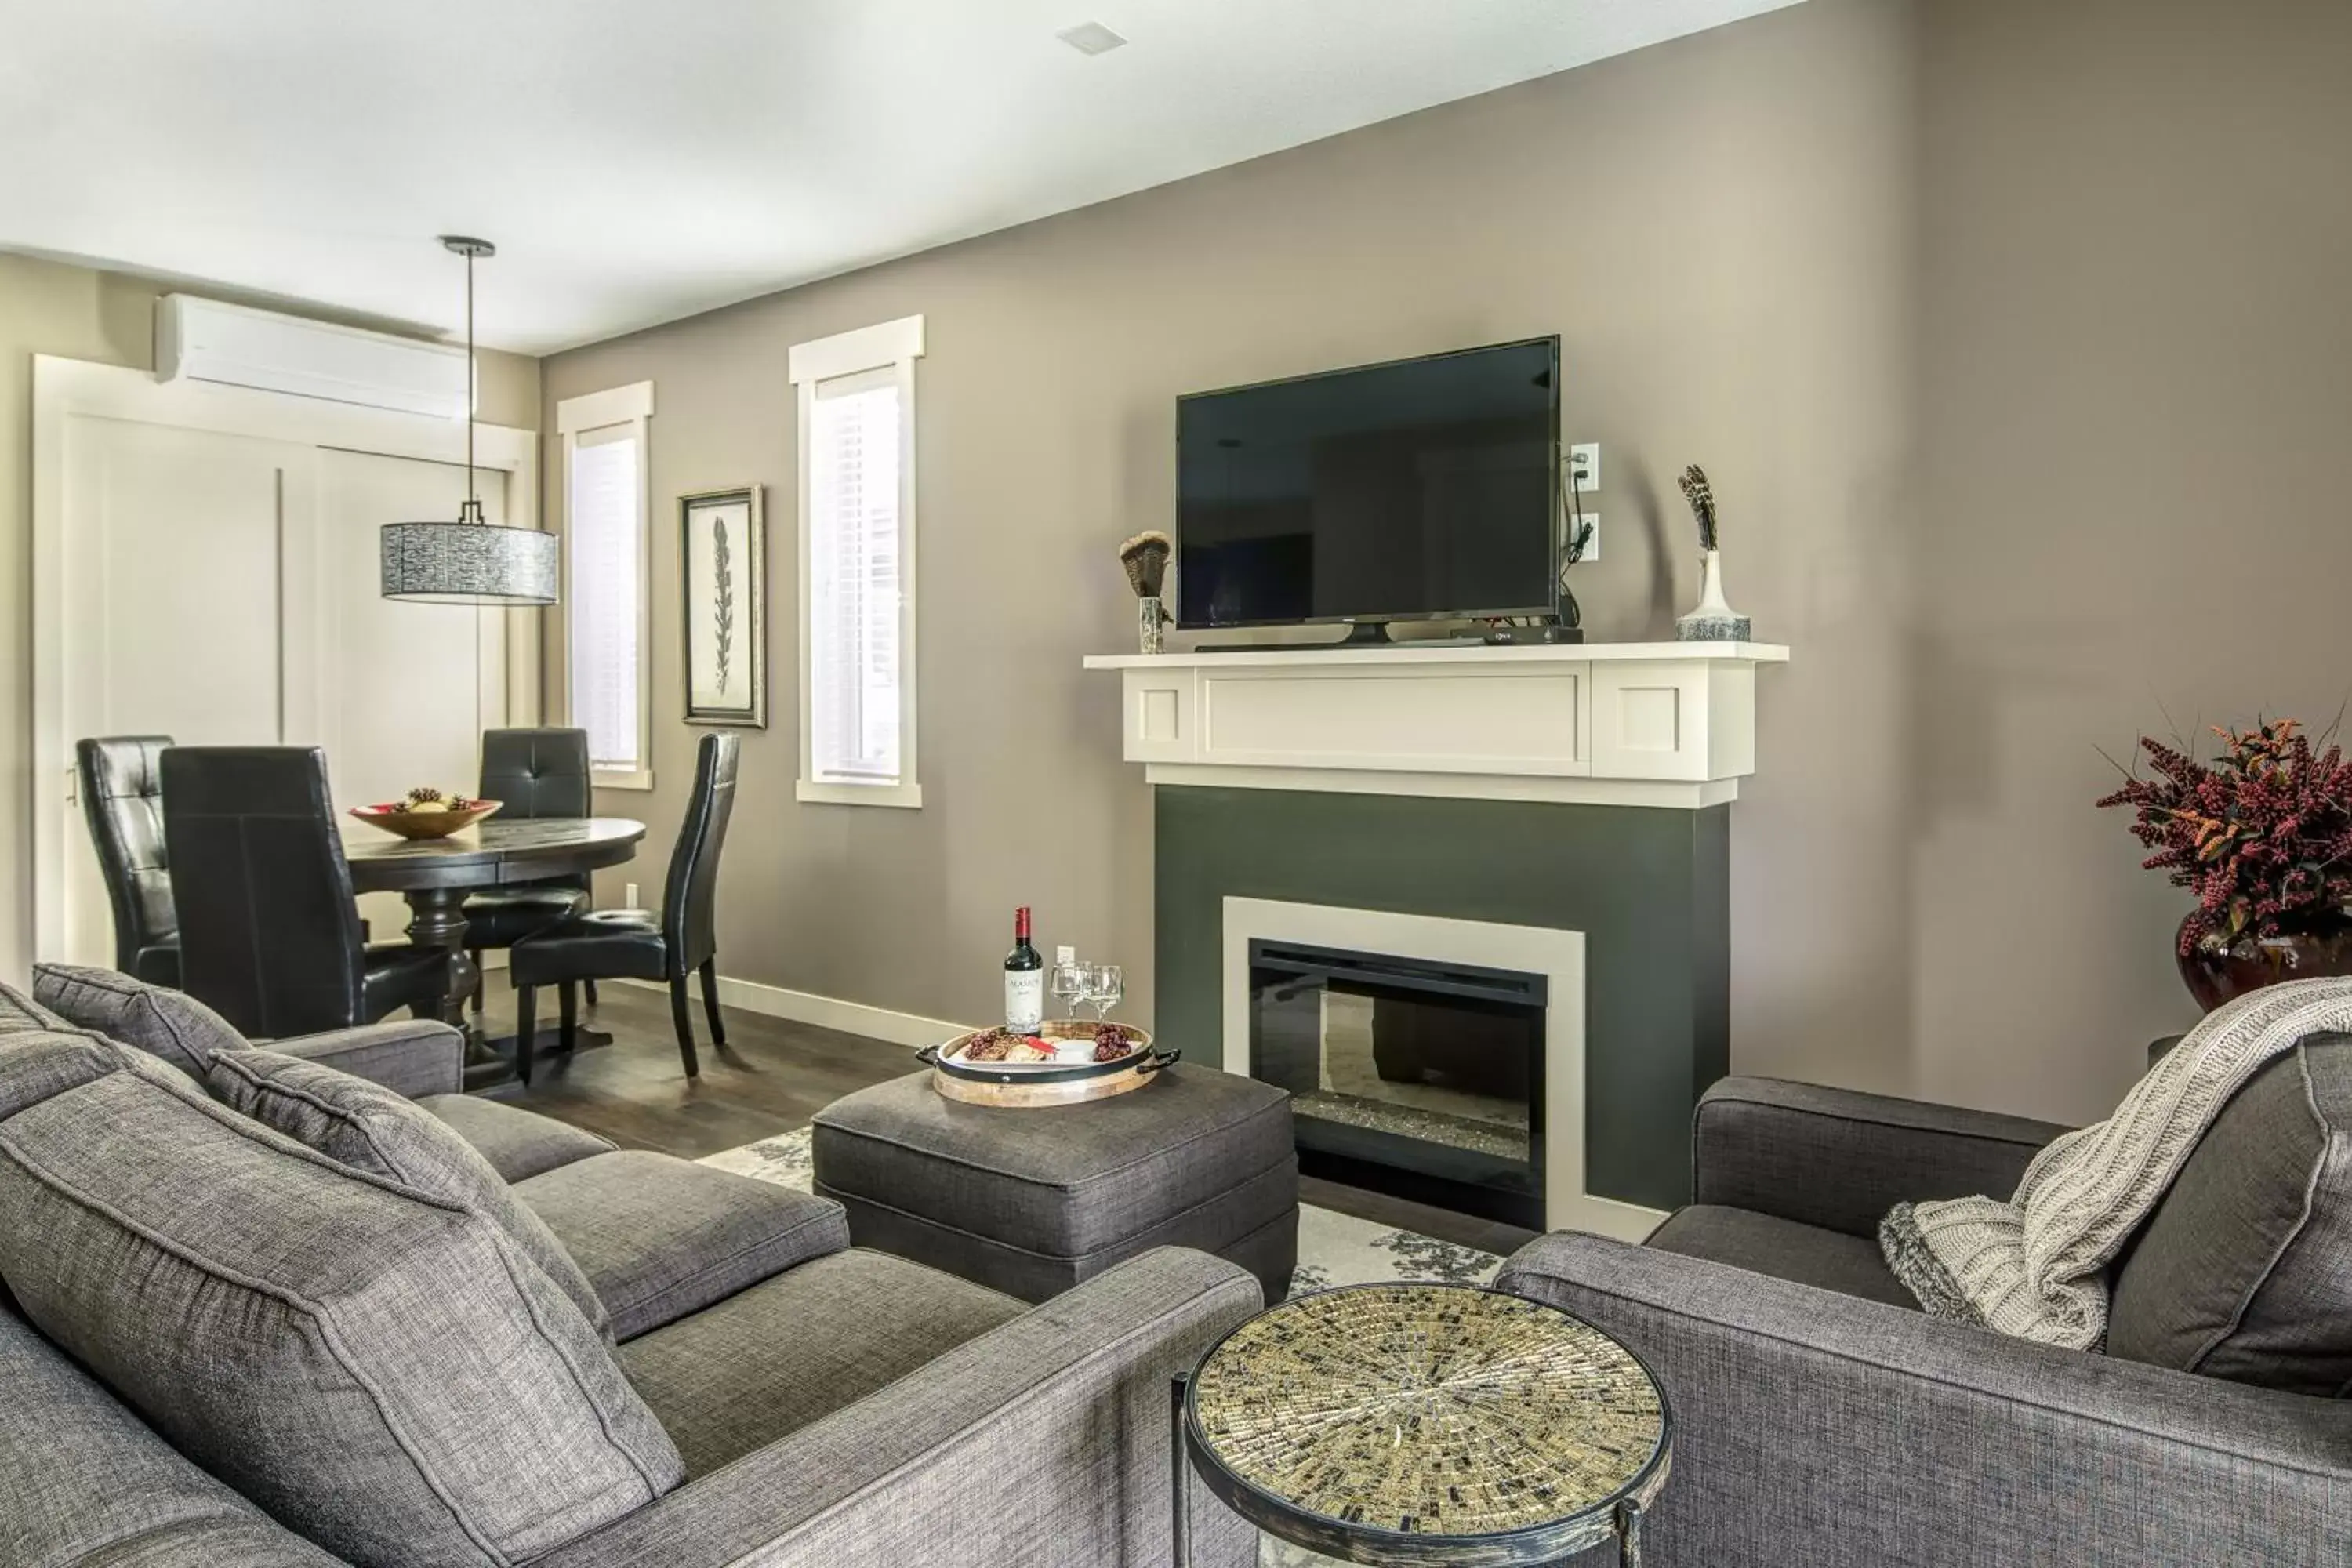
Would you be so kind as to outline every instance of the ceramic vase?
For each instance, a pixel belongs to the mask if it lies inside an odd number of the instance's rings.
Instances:
[[[2352,973],[2352,921],[2331,921],[2319,929],[2265,938],[2244,936],[2228,946],[2210,934],[2193,943],[2189,952],[2177,955],[2179,972],[2200,1007],[2209,1012],[2243,993],[2284,982]]]
[[[1679,641],[1749,641],[1752,630],[1750,618],[1731,609],[1723,593],[1719,551],[1710,550],[1704,552],[1700,605],[1676,621],[1676,637]]]

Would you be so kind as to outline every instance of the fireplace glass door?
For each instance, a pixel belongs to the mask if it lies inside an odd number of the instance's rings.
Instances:
[[[1548,982],[1544,976],[1255,939],[1250,944],[1250,1073],[1291,1092],[1301,1167],[1308,1173],[1532,1228],[1542,1228],[1542,1080]]]

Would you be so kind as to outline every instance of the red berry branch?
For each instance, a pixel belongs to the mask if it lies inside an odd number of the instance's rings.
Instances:
[[[2242,732],[2216,727],[2225,749],[2210,763],[2144,736],[2140,742],[2156,776],[2132,778],[2096,805],[2134,806],[2137,816],[2130,831],[2154,852],[2141,863],[2195,893],[2199,904],[2180,931],[2179,952],[2185,958],[2208,936],[2225,947],[2248,935],[2259,938],[2306,932],[2339,921],[2352,895],[2352,768],[2336,744],[2317,750],[2294,720],[2278,720]]]

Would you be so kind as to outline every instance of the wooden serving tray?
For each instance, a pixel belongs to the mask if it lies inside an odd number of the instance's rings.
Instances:
[[[1125,1025],[1137,1047],[1128,1056],[1106,1062],[967,1063],[952,1058],[975,1036],[968,1035],[919,1052],[918,1058],[931,1066],[934,1089],[944,1097],[961,1102],[1003,1109],[1038,1109],[1083,1103],[1131,1092],[1145,1086],[1160,1070],[1176,1060],[1179,1053],[1156,1051],[1148,1032]],[[1044,1025],[1039,1031],[1044,1037],[1091,1037],[1091,1026],[1077,1020]]]

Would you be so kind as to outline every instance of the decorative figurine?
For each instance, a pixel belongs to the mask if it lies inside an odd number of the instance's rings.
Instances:
[[[1138,625],[1139,651],[1148,656],[1165,652],[1162,628],[1174,619],[1165,612],[1160,595],[1172,546],[1166,533],[1149,530],[1123,542],[1118,552],[1138,602]]]
[[[1701,598],[1697,607],[1676,621],[1676,637],[1682,641],[1749,641],[1752,631],[1751,619],[1730,609],[1722,591],[1717,507],[1709,481],[1701,468],[1692,464],[1677,480],[1696,519],[1702,554]]]

